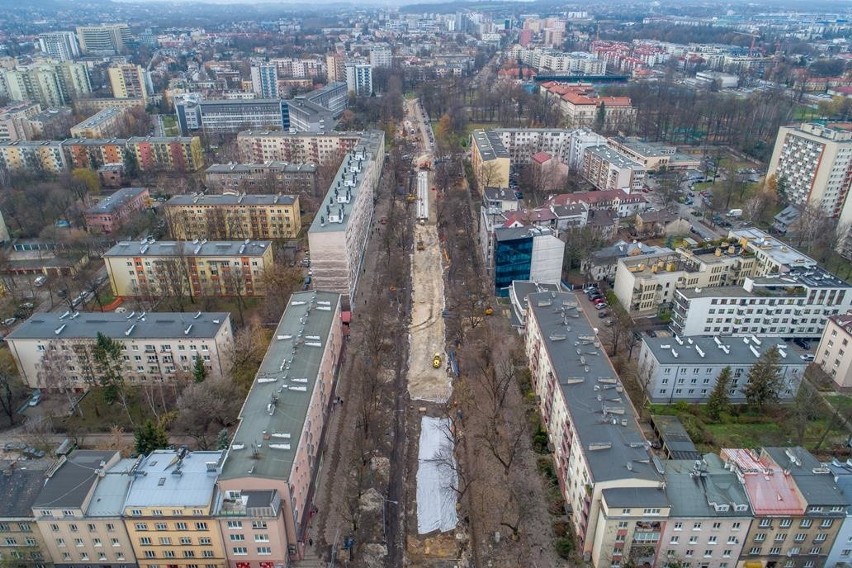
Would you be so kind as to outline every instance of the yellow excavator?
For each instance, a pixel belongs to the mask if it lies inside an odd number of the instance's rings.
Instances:
[[[432,366],[436,369],[440,368],[442,363],[442,359],[440,353],[435,353],[433,357]]]

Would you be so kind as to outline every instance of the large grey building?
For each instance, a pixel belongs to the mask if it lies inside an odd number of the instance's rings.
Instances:
[[[130,29],[127,24],[121,24],[105,24],[89,26],[80,26],[76,28],[81,52],[85,54],[106,55],[116,55],[126,52],[127,44],[131,39]]]
[[[204,100],[197,95],[187,95],[175,101],[177,121],[183,135],[196,131],[230,133],[238,132],[249,128],[268,128],[288,130],[290,126],[287,104],[283,99],[259,99],[237,100],[226,99]]]
[[[70,31],[54,31],[39,34],[39,47],[42,52],[52,58],[62,61],[67,61],[72,60],[80,55],[79,47],[76,35]]]
[[[801,351],[779,339],[748,337],[716,337],[704,336],[683,338],[677,337],[643,337],[639,357],[639,370],[646,397],[654,404],[668,404],[681,401],[702,403],[707,401],[722,370],[730,366],[732,375],[728,398],[735,403],[745,403],[744,389],[748,381],[748,373],[758,358],[772,348],[777,348],[780,356],[779,367],[784,386],[779,394],[782,399],[789,399],[795,396],[808,363],[801,356]]]

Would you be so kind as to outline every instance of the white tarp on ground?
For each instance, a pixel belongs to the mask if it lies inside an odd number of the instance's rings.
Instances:
[[[452,439],[448,436],[450,424],[448,419],[429,417],[423,417],[419,443],[417,481],[417,508],[418,534],[425,534],[435,531],[446,532],[454,529],[457,523],[456,503],[457,499],[455,488],[457,484],[456,464]]]

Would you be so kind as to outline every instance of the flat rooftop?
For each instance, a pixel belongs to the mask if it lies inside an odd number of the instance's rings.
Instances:
[[[197,241],[122,241],[110,248],[103,256],[108,257],[124,257],[128,256],[153,258],[164,257],[232,257],[238,256],[255,257],[262,256],[272,245],[272,241],[254,241],[247,239],[243,241],[209,241],[205,240]]]
[[[501,158],[509,159],[510,157],[508,150],[505,147],[498,133],[490,130],[475,130],[472,134],[472,138],[478,149],[480,155],[483,161],[489,161]]]
[[[340,300],[339,293],[312,291],[293,294],[279,323],[240,413],[240,421],[222,468],[221,479],[251,477],[288,480],[299,444],[309,406],[317,381],[327,340],[334,325],[342,325],[336,316]]]
[[[786,469],[793,478],[807,505],[812,506],[838,506],[843,507],[843,513],[845,517],[845,509],[850,503],[849,498],[845,496],[835,481],[830,469],[817,460],[811,453],[801,447],[766,447],[762,450],[781,468]]]
[[[114,107],[109,107],[98,112],[94,115],[82,121],[73,127],[75,129],[96,127],[104,123],[123,113],[125,109]]]
[[[354,205],[358,199],[358,193],[362,191],[365,171],[370,163],[383,157],[377,155],[385,132],[372,130],[365,132],[351,151],[347,153],[315,215],[309,231],[315,233],[345,231],[349,221]],[[349,200],[345,198],[349,192]]]
[[[642,341],[661,365],[714,365],[725,364],[733,366],[752,366],[759,357],[773,347],[778,348],[781,354],[780,365],[800,365],[805,368],[808,363],[799,358],[803,352],[796,347],[776,338],[758,338],[753,335],[741,337],[727,337],[695,336],[684,338],[676,337],[649,337],[643,334]]]
[[[682,423],[677,416],[659,415],[655,415],[651,417],[651,421],[662,442],[669,458],[678,460],[683,459],[693,459],[700,458],[700,455]]]
[[[791,268],[817,266],[816,261],[760,229],[752,227],[729,231],[729,238],[734,238],[748,243],[748,247],[759,251],[770,258],[776,263]]]
[[[644,157],[659,157],[670,156],[675,153],[675,147],[663,144],[643,141],[634,139],[618,139],[618,143]]]
[[[134,458],[123,458],[107,470],[103,476],[99,478],[88,507],[85,512],[88,517],[117,517],[123,514],[123,506],[133,477],[129,474],[138,460]]]
[[[658,459],[649,453],[648,444],[638,424],[635,411],[592,326],[579,306],[579,296],[572,292],[544,292],[528,296],[528,311],[537,322],[542,334],[543,346],[550,359],[578,436],[577,443],[582,444],[584,456],[593,482],[600,482],[627,479],[661,480],[663,468]]]
[[[269,161],[269,162],[253,164],[249,163],[232,164],[215,164],[208,167],[205,173],[210,174],[241,174],[273,172],[277,171],[285,173],[290,173],[307,172],[312,173],[316,171],[316,165],[311,163],[294,163],[283,161]],[[183,194],[175,197],[185,197]]]
[[[99,332],[113,338],[124,339],[210,339],[216,336],[224,325],[228,323],[230,314],[226,312],[199,312],[195,314],[180,312],[135,313],[123,314],[111,312],[67,312],[63,314],[55,312],[39,312],[25,321],[7,335],[7,340],[44,339],[95,339]]]
[[[734,465],[740,472],[749,501],[756,516],[773,515],[803,515],[806,509],[806,504],[803,500],[792,477],[785,475],[783,469],[767,456],[758,455],[754,451],[746,449],[732,449],[726,448],[721,450],[720,456],[724,460]]]
[[[147,188],[122,188],[100,201],[94,206],[87,209],[85,213],[90,215],[101,214],[108,214],[122,207],[129,202],[143,194],[148,192]]]
[[[174,206],[236,206],[240,205],[245,207],[256,206],[293,205],[299,196],[293,195],[244,194],[240,195],[232,194],[214,194],[206,195],[202,194],[190,195],[185,194],[172,197],[164,206]]]
[[[586,151],[597,156],[611,164],[615,165],[617,167],[644,170],[644,166],[626,156],[607,146],[601,145],[587,148]]]
[[[135,471],[124,504],[125,515],[131,507],[179,506],[183,508],[202,508],[212,506],[218,473],[224,451],[190,451],[183,449],[178,450],[155,450],[143,459]]]
[[[53,509],[72,508],[77,508],[82,506],[92,485],[98,477],[98,471],[109,464],[110,460],[117,460],[118,456],[117,451],[76,450],[65,458],[60,458],[56,466],[50,469],[46,473],[47,478],[41,491],[33,503],[33,508],[49,508]]]
[[[183,137],[179,136],[169,137],[161,137],[147,136],[145,137],[132,137],[127,140],[127,144],[150,143],[160,144],[169,143],[190,144],[196,137]]]

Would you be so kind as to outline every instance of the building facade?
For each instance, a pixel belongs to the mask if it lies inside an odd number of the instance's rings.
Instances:
[[[119,135],[124,125],[124,120],[127,113],[127,109],[117,108],[109,108],[101,111],[77,124],[70,129],[71,138],[109,139]]]
[[[14,565],[29,568],[38,568],[50,565],[54,557],[50,553],[43,535],[36,522],[32,507],[45,483],[44,472],[36,469],[15,467],[13,462],[7,463],[0,477],[0,529],[2,529],[3,539],[0,545],[4,561]]]
[[[499,136],[493,131],[477,130],[471,133],[471,163],[474,175],[477,181],[479,191],[481,195],[487,187],[508,189],[511,164],[511,158]]]
[[[216,164],[209,166],[205,172],[205,187],[217,192],[229,191],[256,194],[278,193],[293,194],[305,193],[309,195],[315,195],[317,191],[317,168],[315,164],[309,163],[293,163],[281,161],[269,161],[264,163]]]
[[[139,65],[127,64],[112,65],[108,69],[108,75],[113,95],[116,99],[125,99],[129,98],[146,100],[153,91],[150,76],[147,71]]]
[[[163,312],[149,315],[145,313],[68,313],[39,313],[25,321],[6,337],[22,379],[29,387],[49,390],[72,389],[81,393],[95,382],[100,373],[93,354],[98,332],[120,342],[123,350],[121,365],[124,379],[132,384],[174,380],[181,374],[189,373],[197,357],[201,357],[210,377],[221,377],[233,340],[229,313],[200,313],[195,314]]]
[[[206,132],[233,133],[250,128],[260,128],[288,130],[290,126],[287,102],[280,99],[251,99],[247,100],[233,99],[203,100],[197,95],[187,95],[175,101],[176,116],[181,132],[185,136],[192,132],[201,130]]]
[[[182,447],[178,450],[156,450],[140,459],[133,472],[123,507],[124,522],[134,551],[138,568],[157,568],[163,564],[180,568],[191,568],[200,564],[218,568],[225,568],[226,564],[224,536],[214,515],[217,504],[216,483],[224,455],[223,451],[189,451]]]
[[[37,174],[57,175],[67,170],[68,166],[65,153],[62,147],[62,142],[46,141],[19,141],[10,142],[0,142],[0,169],[8,171],[24,171]]]
[[[643,335],[639,355],[639,369],[646,398],[654,404],[670,404],[682,401],[697,403],[707,402],[723,369],[727,367],[731,368],[731,380],[728,395],[731,403],[742,404],[746,402],[744,391],[748,383],[748,375],[751,368],[760,357],[774,347],[780,355],[777,368],[783,384],[778,392],[780,400],[789,400],[795,397],[808,364],[802,357],[799,350],[778,339],[759,339],[753,336],[739,339],[699,336],[683,339],[679,337],[648,337]]]
[[[252,91],[261,98],[270,99],[279,98],[278,79],[278,67],[273,63],[265,63],[251,66],[251,71]]]
[[[101,200],[94,206],[87,209],[84,213],[86,228],[91,232],[109,234],[117,230],[128,217],[150,205],[150,196],[148,188],[122,188],[111,195]]]
[[[79,45],[75,33],[70,31],[57,31],[53,32],[40,33],[38,36],[40,50],[49,57],[62,61],[71,61],[80,55]]]
[[[582,169],[582,176],[599,190],[620,190],[626,193],[631,193],[641,190],[645,181],[645,168],[638,163],[628,158],[622,154],[606,146],[594,146],[585,149],[583,156]]]
[[[349,62],[345,64],[346,81],[348,91],[356,96],[371,96],[373,93],[372,70],[372,65],[368,63]]]
[[[163,210],[173,238],[180,240],[205,239],[295,239],[301,231],[301,219],[298,195],[207,195],[181,195],[171,198],[164,206]]]
[[[103,24],[90,26],[80,26],[76,28],[80,49],[83,54],[108,55],[117,55],[126,52],[127,44],[131,38],[130,30],[127,24]]]
[[[76,99],[92,92],[88,69],[84,63],[65,62],[43,62],[35,65],[0,71],[0,91],[12,101],[36,101],[45,108],[51,108],[69,105]]]
[[[124,297],[143,297],[176,296],[193,298],[197,296],[262,296],[266,291],[263,275],[273,264],[271,241],[248,241],[146,241],[142,243],[135,241],[121,241],[106,252],[103,256],[114,295]]]
[[[150,171],[167,171],[190,172],[197,171],[203,167],[204,161],[200,138],[196,136],[190,137],[132,137],[127,140],[126,148],[134,155],[138,169],[143,172]]]
[[[357,288],[374,210],[374,195],[379,182],[385,157],[384,134],[379,131],[369,131],[362,134],[358,144],[345,157],[308,231],[308,240],[313,273],[313,284],[318,289],[333,291],[344,295],[343,306],[347,307]]]
[[[293,294],[281,319],[241,411],[238,426],[217,484],[221,492],[233,499],[235,511],[223,527],[224,534],[246,536],[229,539],[246,549],[228,548],[229,568],[267,568],[270,561],[278,565],[300,559],[312,536],[307,525],[312,515],[316,478],[324,453],[326,426],[335,392],[343,340],[341,320],[341,297],[335,293],[311,291]],[[252,495],[263,495],[264,511],[258,505],[248,506]],[[271,496],[275,499],[276,507],[265,506]],[[258,527],[263,527],[264,538],[257,538]],[[255,440],[265,440],[255,448]]]
[[[33,125],[32,120],[41,113],[41,107],[39,103],[23,102],[18,103],[12,103],[0,109],[0,141],[11,142],[22,140],[32,140],[35,136],[37,132]]]
[[[518,228],[497,228],[490,235],[492,242],[485,250],[494,252],[486,258],[486,267],[493,276],[495,293],[499,296],[508,296],[510,288],[514,280],[529,281],[545,284],[560,284],[565,244],[550,229],[533,227],[520,227]]]
[[[832,379],[840,387],[852,387],[852,350],[849,345],[852,341],[852,311],[827,317],[827,322],[818,346],[816,350],[815,361]]]
[[[241,164],[255,164],[279,161],[320,165],[339,160],[358,145],[364,133],[347,132],[322,134],[316,133],[293,133],[277,131],[244,131],[236,135]]]

